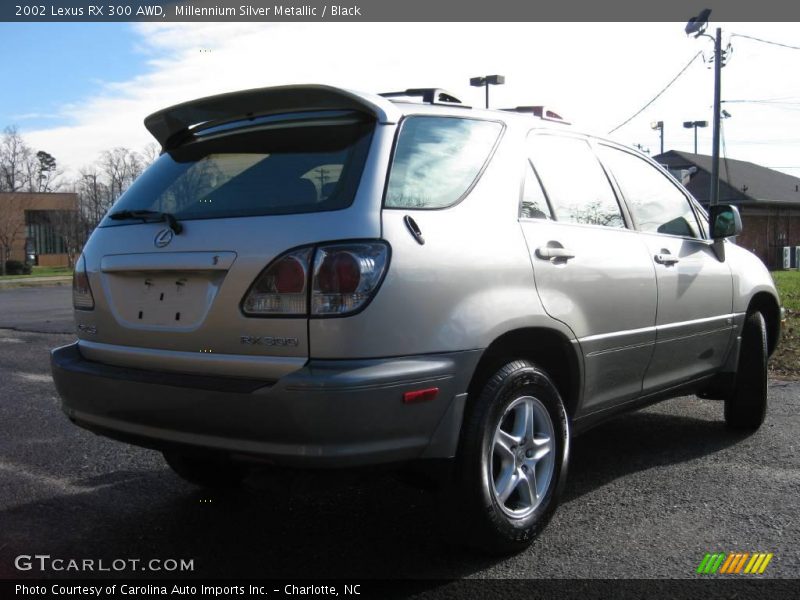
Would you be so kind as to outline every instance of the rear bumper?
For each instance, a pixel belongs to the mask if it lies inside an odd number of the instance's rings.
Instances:
[[[66,414],[74,423],[101,434],[151,448],[193,451],[221,451],[239,459],[263,460],[279,464],[315,467],[341,467],[395,462],[418,458],[447,458],[455,455],[468,383],[480,356],[480,351],[370,360],[311,360],[303,367],[275,381],[177,374],[124,368],[86,360],[75,343],[51,351],[52,373]],[[416,404],[403,404],[403,392],[438,386],[440,392],[434,400]]]

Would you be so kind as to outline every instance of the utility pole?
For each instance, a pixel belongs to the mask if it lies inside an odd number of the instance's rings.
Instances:
[[[660,137],[660,154],[664,153],[664,121],[651,122],[651,129],[659,131]]]
[[[720,151],[721,103],[721,71],[723,58],[721,47],[721,28],[716,28],[714,56],[714,71],[715,75],[714,88],[713,129],[711,190],[709,206],[713,207],[717,205],[719,200],[719,159]]]
[[[685,28],[685,33],[696,38],[702,36],[710,38],[714,41],[714,90],[713,123],[712,165],[711,188],[709,198],[709,206],[712,210],[718,204],[719,196],[719,158],[721,115],[721,71],[723,64],[723,53],[721,47],[721,28],[716,28],[716,35],[713,37],[705,33],[711,11],[710,9],[705,9],[696,16],[690,19]]]

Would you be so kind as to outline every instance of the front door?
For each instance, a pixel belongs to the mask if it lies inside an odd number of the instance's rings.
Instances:
[[[634,222],[646,246],[656,274],[658,294],[655,352],[646,373],[643,386],[644,393],[668,387],[713,372],[724,363],[731,344],[733,328],[732,301],[732,276],[728,264],[718,259],[698,220],[697,216],[687,196],[670,177],[644,159],[629,152],[609,146],[601,146],[601,155],[619,185]]]

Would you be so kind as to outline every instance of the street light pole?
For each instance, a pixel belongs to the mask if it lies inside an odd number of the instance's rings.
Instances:
[[[697,131],[698,127],[704,128],[708,126],[708,121],[685,121],[683,124],[684,128],[694,128],[694,152],[696,155],[698,150],[697,145]]]
[[[470,85],[474,87],[485,87],[485,108],[489,109],[489,85],[503,85],[505,82],[505,77],[501,75],[487,75],[489,76],[476,77],[470,78]]]

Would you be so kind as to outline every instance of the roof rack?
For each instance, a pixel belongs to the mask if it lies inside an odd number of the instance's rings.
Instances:
[[[546,120],[561,123],[569,126],[571,123],[567,121],[560,115],[546,106],[538,105],[540,106],[520,106],[513,108],[500,109],[508,112],[529,113],[544,120]]]
[[[414,88],[403,91],[379,93],[379,95],[388,99],[406,97],[420,97],[424,103],[446,105],[457,105],[466,108],[471,108],[463,104],[461,100],[449,92],[439,88]]]

